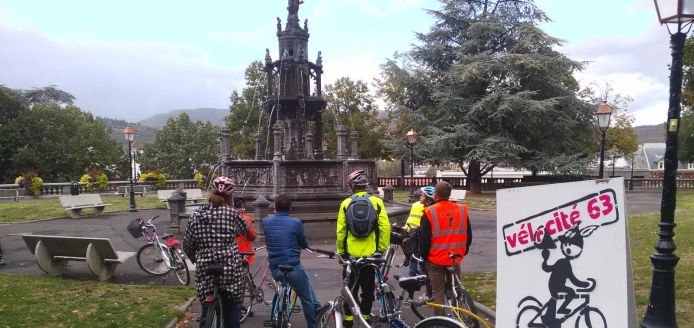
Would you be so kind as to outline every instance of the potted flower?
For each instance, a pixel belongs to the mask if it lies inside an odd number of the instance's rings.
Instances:
[[[42,184],[42,179],[38,177],[37,173],[30,171],[16,178],[15,183],[21,188],[25,188],[29,194],[36,196],[40,196],[40,188]]]
[[[163,188],[165,187],[166,177],[157,170],[150,170],[152,171],[147,171],[140,175],[139,181],[150,182],[156,182],[157,189],[158,188]]]

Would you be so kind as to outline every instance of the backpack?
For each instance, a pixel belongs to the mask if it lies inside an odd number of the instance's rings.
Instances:
[[[370,235],[378,225],[378,219],[381,208],[377,210],[369,199],[369,194],[362,196],[351,196],[351,201],[345,211],[345,220],[351,234],[356,237],[366,237]]]

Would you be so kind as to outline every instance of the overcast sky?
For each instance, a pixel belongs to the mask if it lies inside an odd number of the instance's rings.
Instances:
[[[62,1],[0,0],[0,83],[12,88],[42,87],[53,84],[77,97],[76,105],[97,115],[136,121],[171,110],[202,107],[228,108],[230,92],[244,87],[243,70],[251,61],[264,58],[265,48],[270,48],[273,58],[277,59],[276,16],[286,20],[287,0],[223,1],[138,1],[122,0],[115,2],[66,0]],[[652,0],[541,0],[536,2],[554,22],[541,26],[551,35],[568,41],[560,50],[573,59],[592,62],[587,69],[576,76],[584,86],[592,81],[612,81],[617,92],[634,98],[629,108],[635,115],[637,125],[662,123],[667,119],[669,36],[665,27],[658,24]],[[438,9],[439,3],[433,0],[305,0],[299,11],[300,20],[309,19],[309,59],[315,61],[317,51],[322,51],[325,74],[322,81],[329,83],[342,76],[369,81],[378,76],[380,64],[396,51],[408,51],[414,40],[414,32],[426,32],[433,21],[422,9]]]

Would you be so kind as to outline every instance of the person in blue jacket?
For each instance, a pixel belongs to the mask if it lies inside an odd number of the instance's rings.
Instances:
[[[279,265],[292,265],[295,269],[288,274],[287,281],[302,302],[303,311],[308,328],[315,328],[317,320],[317,313],[321,308],[306,270],[302,265],[300,259],[301,250],[309,247],[302,223],[299,219],[290,217],[291,199],[287,194],[281,194],[275,201],[275,215],[264,218],[262,223],[265,236],[271,274],[276,281],[282,281],[283,274],[279,269]]]

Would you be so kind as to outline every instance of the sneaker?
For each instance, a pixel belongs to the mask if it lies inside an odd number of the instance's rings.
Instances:
[[[424,302],[433,302],[434,298],[431,296],[425,295],[423,295],[419,297],[418,300]]]
[[[0,267],[5,265],[6,264],[4,260],[0,258]]]

